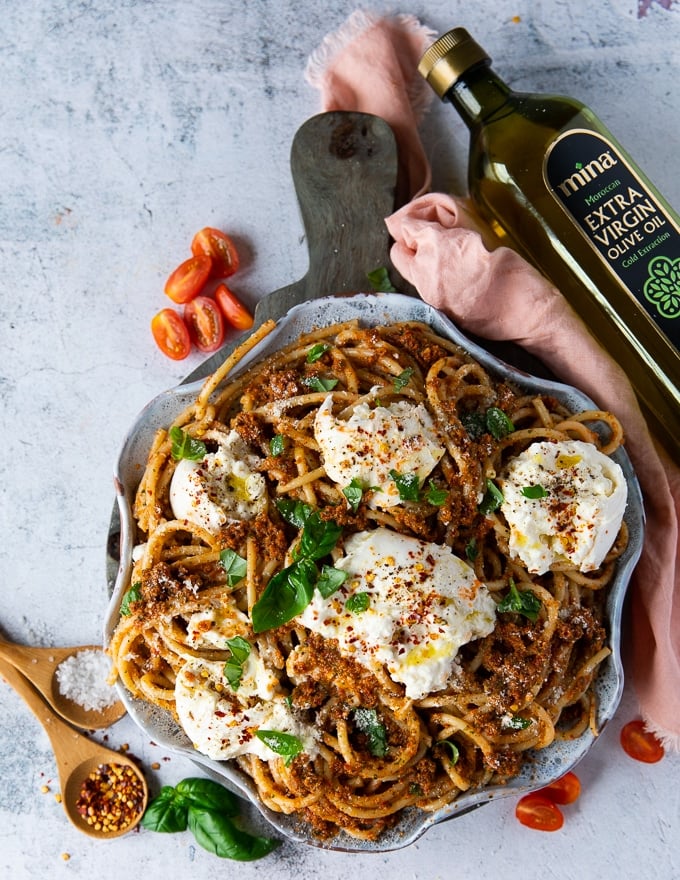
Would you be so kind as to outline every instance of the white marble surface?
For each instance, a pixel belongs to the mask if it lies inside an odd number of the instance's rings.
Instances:
[[[3,0],[0,4],[0,333],[3,448],[0,483],[2,627],[16,641],[48,645],[80,644],[99,640],[106,595],[104,553],[112,501],[111,466],[127,426],[148,399],[185,376],[201,358],[172,363],[156,351],[147,328],[152,315],[165,304],[161,286],[170,269],[186,255],[192,233],[205,224],[220,226],[236,235],[245,265],[235,286],[251,306],[263,294],[305,274],[306,249],[288,169],[289,145],[299,125],[319,109],[318,96],[302,79],[307,56],[355,7],[345,0],[194,0],[79,0]],[[551,835],[528,831],[514,821],[512,800],[500,801],[436,829],[407,850],[373,857],[331,853],[286,844],[262,863],[224,863],[197,847],[189,834],[163,836],[144,831],[101,845],[72,830],[55,798],[54,766],[47,738],[12,690],[0,682],[0,875],[12,879],[68,876],[112,880],[128,870],[136,875],[251,878],[391,876],[412,877],[630,878],[680,878],[680,757],[649,766],[628,760],[618,745],[619,728],[637,712],[629,686],[617,716],[579,769],[584,791],[561,832]],[[680,205],[677,147],[680,134],[680,5],[669,0],[571,0],[420,1],[390,8],[414,14],[439,33],[462,23],[490,50],[499,72],[518,88],[572,93],[596,109],[675,205]],[[463,187],[467,135],[451,110],[436,104],[422,129],[437,187]],[[148,767],[157,760],[162,769],[148,772],[154,787],[196,772],[192,764],[164,754],[126,718],[108,732],[111,745],[127,742]]]

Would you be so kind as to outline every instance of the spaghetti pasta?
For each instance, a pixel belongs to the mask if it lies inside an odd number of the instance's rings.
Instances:
[[[352,321],[312,331],[232,378],[248,346],[241,349],[207,380],[195,402],[155,437],[134,503],[139,542],[128,594],[109,647],[117,674],[131,694],[165,709],[193,732],[205,714],[233,713],[230,756],[253,781],[264,804],[275,811],[297,815],[322,838],[342,832],[372,840],[394,824],[406,808],[435,811],[472,788],[504,782],[516,775],[531,752],[595,727],[593,682],[608,653],[603,615],[607,589],[628,539],[624,522],[600,566],[582,572],[564,556],[538,575],[508,551],[511,528],[500,504],[487,505],[489,491],[500,498],[508,463],[535,442],[581,441],[610,456],[624,440],[620,424],[612,414],[599,411],[573,413],[548,395],[528,395],[491,375],[458,346],[416,321],[368,328]],[[332,582],[343,583],[343,555],[354,537],[385,533],[446,549],[470,568],[494,608],[492,624],[463,641],[447,667],[445,684],[414,696],[386,663],[366,661],[344,643],[306,625],[312,595],[338,596]],[[431,466],[415,482],[393,472],[393,495],[355,478],[343,486],[328,477],[324,442],[314,430],[324,404],[339,423],[380,407],[393,414],[424,407],[436,441]],[[174,514],[171,487],[180,462],[173,452],[173,433],[197,444],[198,471],[215,449],[215,439],[234,432],[256,460],[266,489],[256,513],[227,516],[217,527]],[[256,661],[279,713],[258,724],[264,698],[244,685],[249,663]],[[298,727],[264,731],[279,749],[268,751],[255,734],[284,716]],[[182,712],[178,697],[193,690],[209,697]],[[243,500],[247,478],[231,476],[230,490]],[[363,468],[376,448],[369,443],[355,458]],[[291,730],[313,731],[312,748]],[[236,652],[236,638],[246,641],[245,658]],[[501,428],[489,427],[488,412],[501,420]],[[264,326],[249,345],[262,339],[272,326]]]

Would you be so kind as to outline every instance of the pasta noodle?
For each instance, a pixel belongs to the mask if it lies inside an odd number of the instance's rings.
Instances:
[[[189,662],[226,664],[234,654],[224,639],[195,639],[196,621],[221,622],[222,632],[243,635],[275,679],[293,715],[317,731],[318,745],[315,755],[271,753],[271,759],[247,751],[234,759],[252,779],[263,802],[273,810],[298,816],[322,838],[344,831],[358,838],[374,839],[398,821],[404,808],[434,812],[472,788],[505,782],[517,774],[532,751],[595,729],[596,702],[592,683],[608,653],[604,619],[606,592],[627,539],[625,523],[600,568],[587,573],[562,560],[540,575],[532,574],[508,551],[509,527],[501,510],[480,511],[480,499],[511,458],[538,440],[581,439],[610,455],[624,441],[620,424],[610,412],[571,412],[549,395],[528,395],[493,376],[456,345],[415,321],[371,328],[352,322],[315,330],[231,378],[243,355],[272,328],[267,325],[207,380],[196,401],[154,439],[133,507],[140,538],[126,603],[109,647],[117,674],[131,694],[169,711],[178,719],[175,684]],[[309,630],[296,617],[259,632],[253,630],[253,610],[269,585],[295,558],[301,530],[280,514],[280,499],[301,503],[337,525],[342,534],[327,561],[337,560],[348,535],[379,528],[447,547],[471,566],[498,606],[512,585],[521,597],[533,596],[535,619],[516,611],[497,614],[492,632],[461,646],[447,687],[415,699],[381,666],[369,667],[341,650],[339,643]],[[329,476],[314,431],[314,418],[330,394],[335,417],[347,419],[362,404],[386,406],[397,401],[425,405],[443,442],[443,454],[427,478],[437,501],[425,495],[387,507],[369,506],[370,490],[354,505]],[[215,531],[174,516],[169,489],[177,465],[170,430],[207,443],[233,430],[259,459],[266,486],[265,505],[253,516],[232,519]],[[501,436],[471,430],[472,417],[494,406],[508,418],[513,429]],[[234,579],[222,562],[226,550],[245,567]]]

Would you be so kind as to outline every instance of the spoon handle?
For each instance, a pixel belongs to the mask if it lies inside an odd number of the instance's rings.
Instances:
[[[38,689],[43,693],[47,683],[47,679],[30,656],[26,655],[25,651],[21,646],[12,644],[5,641],[0,638],[0,658],[10,664],[29,678]],[[51,680],[51,671],[47,674]]]
[[[12,665],[0,659],[0,674],[15,691],[20,695],[46,732],[54,751],[59,750],[61,759],[58,763],[60,779],[63,783],[69,771],[82,760],[83,747],[90,748],[93,744],[55,714],[28,680]]]

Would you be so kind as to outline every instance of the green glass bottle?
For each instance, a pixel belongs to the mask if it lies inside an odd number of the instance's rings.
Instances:
[[[441,36],[423,55],[418,68],[438,95],[456,108],[471,134],[468,174],[469,194],[480,214],[504,240],[542,271],[571,303],[598,340],[627,373],[655,435],[663,442],[677,463],[680,457],[680,218],[593,113],[581,103],[568,97],[514,92],[491,69],[489,56],[462,27]]]

